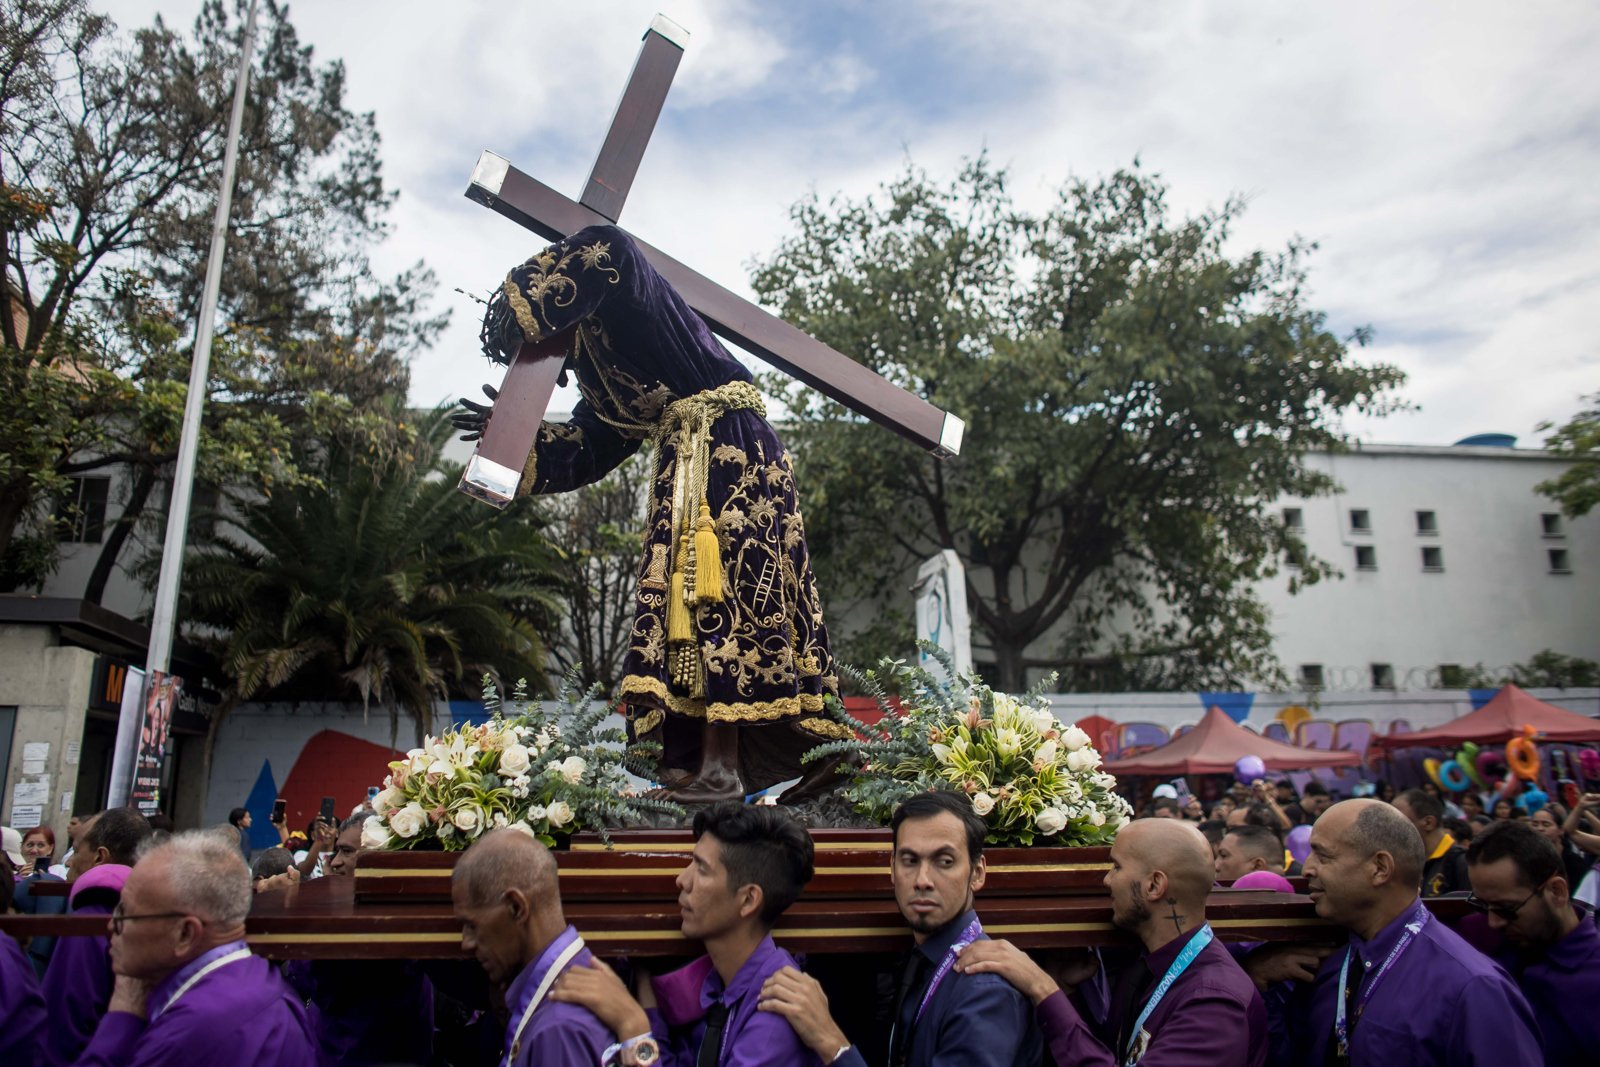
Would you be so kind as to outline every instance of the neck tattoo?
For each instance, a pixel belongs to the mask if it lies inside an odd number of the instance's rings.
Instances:
[[[1185,916],[1177,912],[1175,898],[1169,898],[1168,902],[1170,911],[1170,918],[1174,925],[1176,933],[1181,935],[1183,931],[1183,923]]]

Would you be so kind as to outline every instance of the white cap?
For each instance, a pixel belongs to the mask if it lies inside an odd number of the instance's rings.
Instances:
[[[15,866],[21,867],[25,862],[22,852],[23,837],[19,831],[11,827],[0,828],[0,844],[3,844],[3,851]]]
[[[1177,799],[1177,792],[1174,786],[1170,784],[1160,784],[1155,787],[1152,795],[1153,799],[1167,798],[1170,799]]]

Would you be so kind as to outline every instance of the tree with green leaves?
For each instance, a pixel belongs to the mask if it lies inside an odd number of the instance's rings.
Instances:
[[[217,654],[228,681],[211,721],[202,780],[207,780],[217,731],[237,703],[254,698],[327,699],[345,696],[387,709],[393,742],[401,711],[412,717],[418,742],[430,730],[434,701],[451,696],[476,697],[487,674],[506,692],[524,679],[537,691],[546,691],[545,635],[554,631],[561,611],[559,553],[544,534],[542,516],[524,499],[502,513],[457,491],[461,468],[441,455],[451,429],[443,409],[425,418],[410,452],[387,458],[362,448],[334,445],[321,483],[301,483],[270,495],[235,500],[219,517],[219,533],[189,553],[179,614],[189,639]]]
[[[1546,450],[1571,461],[1571,465],[1557,476],[1537,486],[1538,491],[1559,503],[1564,514],[1571,519],[1584,516],[1600,504],[1600,392],[1582,399],[1591,406],[1580,411],[1558,428],[1552,423],[1541,424],[1540,430],[1555,430],[1545,441]]]
[[[968,422],[961,456],[944,462],[885,434],[814,391],[772,375],[764,384],[783,395],[794,417],[786,429],[806,494],[808,540],[822,586],[832,601],[863,593],[898,607],[916,563],[943,548],[955,549],[967,565],[969,608],[1001,689],[1022,691],[1032,670],[1060,670],[1068,689],[1221,686],[1277,677],[1268,613],[1252,586],[1292,562],[1291,584],[1315,583],[1333,572],[1268,510],[1274,499],[1327,494],[1335,483],[1304,464],[1306,451],[1340,447],[1342,412],[1383,413],[1403,375],[1393,367],[1359,364],[1349,353],[1367,334],[1336,335],[1304,295],[1309,246],[1297,241],[1279,252],[1230,252],[1229,236],[1243,201],[1187,218],[1174,218],[1161,180],[1135,167],[1099,181],[1070,181],[1043,214],[1019,211],[1006,191],[1005,177],[980,156],[945,188],[913,168],[864,201],[803,201],[791,213],[797,232],[753,272],[753,286],[787,320]]]
[[[161,21],[126,36],[80,0],[0,0],[0,280],[9,313],[0,316],[0,386],[9,401],[0,416],[0,590],[39,583],[55,566],[58,504],[76,477],[117,470],[127,473],[128,493],[84,593],[96,601],[175,457],[243,22],[216,0],[205,5],[190,36],[174,32]],[[284,8],[268,0],[251,73],[199,464],[201,484],[247,483],[265,492],[313,479],[303,446],[335,432],[361,437],[384,451],[402,447],[385,404],[407,388],[406,355],[435,336],[444,323],[422,312],[433,282],[421,265],[390,281],[374,278],[366,252],[385,233],[384,215],[394,196],[382,183],[374,118],[346,108],[342,65],[318,63],[299,41]]]

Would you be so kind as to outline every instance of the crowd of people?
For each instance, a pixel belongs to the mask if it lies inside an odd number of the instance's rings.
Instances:
[[[1593,794],[1570,812],[1549,808],[1497,817],[1422,789],[1338,801],[1316,784],[1300,793],[1286,782],[1238,787],[1209,808],[1171,785],[1115,837],[1105,882],[1115,925],[1130,934],[1127,948],[1029,953],[983,929],[985,824],[962,793],[915,795],[894,812],[889,875],[913,949],[889,968],[863,957],[849,983],[825,956],[803,963],[775,944],[771,932],[813,877],[812,837],[784,808],[728,802],[701,809],[693,820],[694,851],[677,879],[682,930],[706,955],[666,973],[596,959],[562,909],[554,857],[535,838],[508,828],[483,835],[454,868],[451,902],[470,961],[306,960],[274,964],[250,953],[243,928],[256,896],[310,877],[349,877],[357,864],[364,811],[251,857],[238,824],[173,834],[131,808],[114,808],[75,824],[61,865],[48,829],[6,837],[0,903],[8,911],[38,878],[67,878],[70,914],[104,917],[107,936],[70,936],[24,948],[0,933],[0,1064],[482,1064],[705,1067],[1101,1064],[1589,1064],[1600,1054],[1600,934],[1592,908],[1572,898],[1600,846]],[[1223,941],[1205,913],[1217,886],[1305,892],[1342,938],[1302,943]],[[1470,914],[1450,924],[1435,918],[1424,897],[1460,893]],[[1297,860],[1289,836],[1308,845]]]

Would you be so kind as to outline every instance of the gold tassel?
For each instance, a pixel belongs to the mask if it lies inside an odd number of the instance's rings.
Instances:
[[[687,535],[680,539],[678,564],[673,570],[669,582],[667,612],[667,637],[669,642],[693,642],[694,638],[686,597],[686,586],[684,570],[685,558],[687,554]]]
[[[701,603],[723,601],[725,596],[723,570],[720,555],[720,548],[708,505],[702,501],[696,526],[695,541],[695,600]]]

